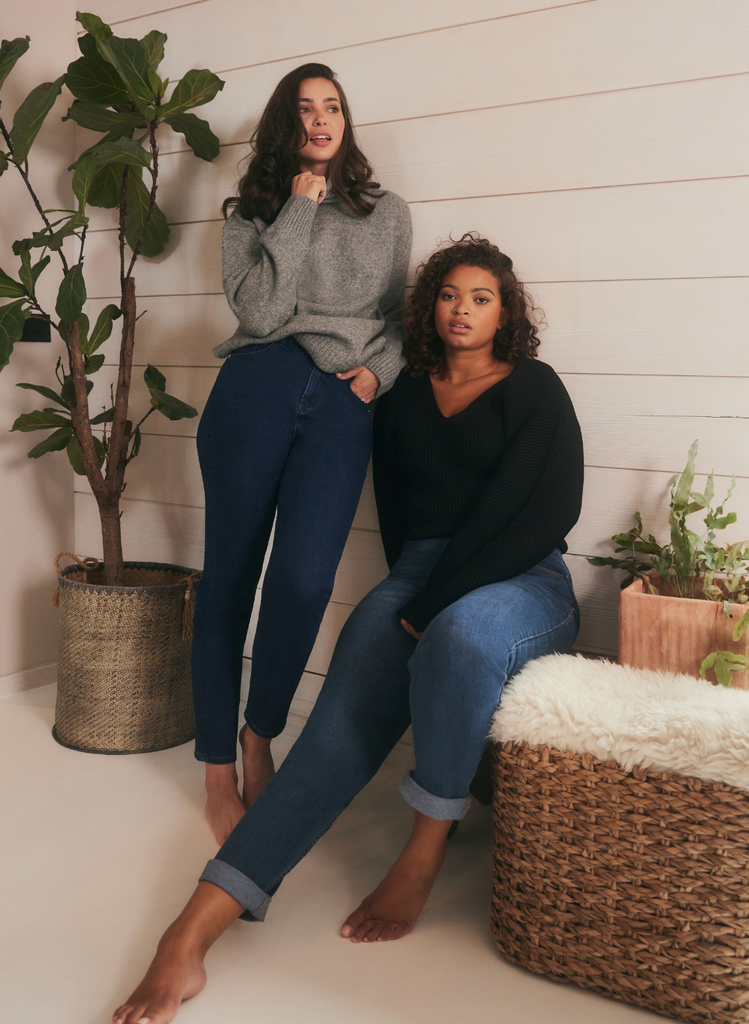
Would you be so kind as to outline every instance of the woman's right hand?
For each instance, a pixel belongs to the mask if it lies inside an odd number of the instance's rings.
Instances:
[[[292,181],[291,191],[291,195],[304,195],[320,204],[326,196],[327,188],[327,183],[325,177],[314,175],[309,172],[302,172],[294,177]]]

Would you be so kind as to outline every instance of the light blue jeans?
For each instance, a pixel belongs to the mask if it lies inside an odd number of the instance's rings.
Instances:
[[[415,810],[440,821],[462,818],[468,806],[468,790],[486,743],[490,724],[506,681],[529,661],[546,654],[569,651],[578,633],[579,613],[568,570],[558,550],[517,578],[476,589],[441,612],[429,625],[418,644],[401,626],[399,610],[423,587],[448,538],[409,541],[389,576],[363,599],[341,631],[323,689],[305,727],[282,766],[200,877],[221,887],[246,908],[245,919],[262,920],[272,896],[287,873],[299,862],[381,765],[410,723],[413,727],[416,770],[406,774],[399,791]]]

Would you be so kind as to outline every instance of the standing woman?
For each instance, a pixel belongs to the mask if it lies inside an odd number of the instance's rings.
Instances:
[[[285,75],[273,93],[251,140],[253,154],[236,196],[226,200],[223,245],[223,287],[238,324],[235,334],[213,351],[225,360],[201,418],[197,442],[206,500],[205,565],[196,605],[192,663],[196,724],[196,758],[206,763],[207,818],[217,841],[222,843],[274,773],[269,741],[284,729],[289,707],[316,638],[363,484],[373,442],[369,403],[391,387],[403,364],[401,329],[405,282],[411,243],[409,206],[395,194],[381,191],[356,141],[345,96],[330,67],[310,62]],[[243,794],[239,794],[236,768],[237,716],[245,639],[275,515],[275,536],[264,582],[253,651],[250,690],[241,737],[244,773]]]

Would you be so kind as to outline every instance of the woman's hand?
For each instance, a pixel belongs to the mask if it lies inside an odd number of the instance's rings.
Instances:
[[[309,172],[302,172],[294,177],[292,181],[291,191],[291,195],[304,195],[320,204],[326,196],[327,188],[327,183],[325,177],[314,175]]]
[[[350,386],[353,393],[363,402],[368,404],[373,400],[380,385],[380,381],[374,373],[364,366],[358,366],[350,370],[337,373],[336,376],[342,380],[353,378],[352,382]]]
[[[418,641],[422,638],[423,633],[416,631],[412,625],[405,620],[406,619],[401,618],[400,621],[401,624],[406,631]]]

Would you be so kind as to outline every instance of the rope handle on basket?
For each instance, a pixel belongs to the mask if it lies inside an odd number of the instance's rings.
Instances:
[[[194,585],[203,576],[203,571],[196,571],[180,580],[181,583],[187,583],[183,613],[183,630],[182,637],[184,641],[192,638],[193,634],[194,606],[195,602],[192,598],[192,592]]]
[[[96,558],[92,556],[88,556],[81,558],[72,552],[62,551],[57,554],[55,561],[55,568],[58,578],[61,571],[61,566],[60,562],[63,557],[68,557],[74,561],[84,571],[94,571],[100,567],[100,561]],[[51,600],[52,607],[59,607],[59,583]]]

